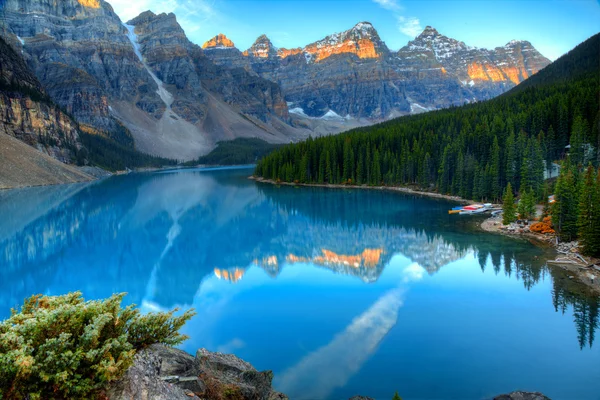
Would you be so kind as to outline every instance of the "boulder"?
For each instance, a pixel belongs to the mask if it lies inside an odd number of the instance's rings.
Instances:
[[[549,400],[551,399],[541,393],[537,392],[514,391],[508,394],[504,394],[494,397],[494,400]]]
[[[273,371],[267,371],[259,372],[250,364],[231,354],[214,353],[204,349],[199,349],[196,355],[196,367],[199,372],[200,377],[206,385],[209,392],[214,390],[221,391],[226,390],[230,392],[235,392],[234,397],[242,399],[263,399],[267,400],[276,399],[287,399],[286,395],[273,391],[272,387]]]
[[[112,385],[106,396],[112,400],[163,400],[172,399],[176,400],[208,398],[213,399],[258,400],[286,400],[287,396],[274,391],[271,385],[274,374],[270,371],[259,372],[249,363],[233,355],[211,352],[205,349],[198,350],[196,357],[180,350],[161,345],[154,345],[137,353],[133,365],[122,379]]]
[[[114,400],[187,400],[195,398],[198,399],[197,396],[190,397],[184,390],[175,385],[162,380],[160,376],[162,359],[152,348],[138,351],[135,357],[133,366],[129,368],[124,377],[112,385],[106,394],[109,399]]]

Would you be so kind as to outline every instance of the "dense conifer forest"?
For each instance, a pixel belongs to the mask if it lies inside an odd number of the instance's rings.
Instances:
[[[251,164],[256,162],[260,158],[282,146],[279,144],[272,144],[257,138],[236,138],[235,140],[219,142],[216,148],[206,155],[200,157],[196,160],[186,164],[191,165],[204,164],[211,165],[234,165]]]

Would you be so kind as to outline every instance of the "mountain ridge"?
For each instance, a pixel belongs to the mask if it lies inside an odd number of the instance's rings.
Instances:
[[[261,35],[250,48],[242,51],[234,47],[207,52],[206,56],[219,65],[243,68],[280,85],[291,110],[297,110],[295,117],[322,117],[328,113],[352,117],[356,121],[363,119],[375,122],[402,115],[421,112],[490,98],[505,92],[550,63],[529,42],[514,40],[492,50],[476,48],[441,34],[429,25],[413,40],[396,52],[389,49],[372,24],[364,21],[343,32],[332,34],[298,49],[277,48],[266,35]]]

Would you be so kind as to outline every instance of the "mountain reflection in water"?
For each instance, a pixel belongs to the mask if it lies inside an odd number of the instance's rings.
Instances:
[[[411,287],[430,278],[467,268],[463,279],[478,279],[469,268],[474,262],[482,269],[477,274],[504,276],[510,282],[519,280],[527,292],[549,281],[548,300],[540,306],[572,315],[576,326],[568,335],[581,349],[592,347],[598,323],[599,300],[586,289],[568,279],[566,272],[545,266],[546,251],[523,242],[473,231],[469,219],[447,215],[448,202],[381,191],[278,187],[248,181],[249,169],[217,169],[134,174],[88,184],[27,189],[0,192],[0,317],[4,317],[26,297],[36,293],[60,294],[81,289],[86,298],[105,298],[116,292],[128,292],[126,302],[139,304],[144,311],[195,307],[200,313],[185,329],[191,339],[185,348],[191,351],[202,346],[242,353],[260,367],[276,370],[275,386],[295,398],[318,399],[336,398],[351,389],[353,377],[370,369],[366,365],[396,325]],[[451,290],[442,278],[428,280],[438,288],[426,294],[416,294],[413,301],[427,304]],[[473,306],[490,300],[484,294],[464,293],[455,288],[454,296],[473,295]],[[267,357],[247,341],[263,341],[274,351]],[[292,329],[313,330],[311,338],[295,333]],[[220,325],[227,314],[230,326]],[[293,297],[304,301],[285,302]]]

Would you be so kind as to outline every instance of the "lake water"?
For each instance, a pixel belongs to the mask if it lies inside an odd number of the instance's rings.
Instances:
[[[347,399],[356,393],[389,400],[397,389],[404,399],[484,399],[517,389],[541,391],[555,400],[600,399],[600,343],[593,343],[597,333],[599,301],[560,270],[544,267],[545,251],[525,242],[477,232],[472,218],[446,214],[452,203],[385,191],[279,187],[249,181],[250,169],[216,169],[134,174],[88,184],[0,191],[0,318],[4,317],[26,297],[36,293],[56,295],[80,289],[88,299],[107,297],[116,292],[128,292],[126,302],[139,304],[144,311],[194,307],[199,313],[183,330],[192,338],[181,347],[193,353],[199,347],[234,353],[259,368],[275,371],[274,386],[294,399],[322,400]]]

